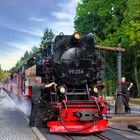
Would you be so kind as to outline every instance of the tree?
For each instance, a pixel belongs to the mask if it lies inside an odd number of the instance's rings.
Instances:
[[[140,35],[140,1],[138,0],[128,0],[127,7],[127,8],[124,13],[125,17],[123,21],[122,27],[124,30],[124,38],[125,38],[123,43],[128,45],[128,48],[126,49],[130,50],[130,55],[132,55],[133,62],[133,66],[134,76],[132,77],[135,77],[136,84],[138,91],[138,96],[140,97],[140,66]]]
[[[140,83],[138,79],[140,79],[139,74],[140,76],[140,67],[138,61],[140,58],[140,50],[139,46],[140,42],[140,1],[138,0],[107,0],[109,1],[103,0],[81,0],[81,1],[78,5],[76,10],[76,14],[74,24],[76,31],[79,31],[85,34],[90,33],[88,32],[96,33],[97,43],[101,45],[112,46],[117,46],[115,45],[119,43],[126,49],[126,53],[123,56],[123,74],[126,75],[128,80],[132,80],[136,81],[139,95],[140,97]],[[110,54],[106,56],[106,60],[110,59]],[[114,65],[111,63],[108,64],[114,69]],[[131,66],[134,69],[130,69]]]
[[[82,3],[79,3],[76,11],[76,15],[74,23],[74,28],[75,26],[76,31],[79,31],[85,34],[90,33],[88,32],[96,33],[96,35],[100,44],[112,46],[116,45],[120,40],[120,36],[121,30],[120,26],[123,19],[123,14],[125,10],[126,4],[126,0],[113,0],[115,1],[110,0],[106,1],[107,0],[82,0]]]
[[[9,75],[9,72],[5,71],[3,71],[0,67],[0,82],[1,82],[6,79]]]
[[[54,36],[54,34],[50,28],[50,30],[47,28],[46,28],[43,34],[43,37],[41,39],[41,44],[43,44],[45,46],[52,41],[52,40]]]
[[[21,57],[19,61],[16,62],[15,66],[10,69],[9,71],[10,73],[14,73],[15,72],[25,64],[31,56],[31,55],[27,50],[22,57]]]
[[[39,47],[35,46],[33,46],[31,53],[34,54],[40,51]]]

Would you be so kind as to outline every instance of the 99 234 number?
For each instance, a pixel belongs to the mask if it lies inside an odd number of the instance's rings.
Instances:
[[[71,69],[67,72],[69,72],[69,74],[74,74],[79,75],[80,74],[84,74],[84,70],[82,69]]]

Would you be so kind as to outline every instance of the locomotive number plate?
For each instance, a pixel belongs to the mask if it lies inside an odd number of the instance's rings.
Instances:
[[[69,72],[69,74],[76,74],[77,75],[84,74],[84,70],[82,69],[71,69],[67,72]]]

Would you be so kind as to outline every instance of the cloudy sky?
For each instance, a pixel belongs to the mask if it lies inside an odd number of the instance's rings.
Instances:
[[[16,62],[17,62],[27,49],[29,52],[34,45],[38,46],[40,42],[40,38],[41,38],[46,27],[53,30],[54,33],[57,34],[61,32],[63,32],[66,34],[72,34],[74,31],[73,24],[75,13],[75,8],[80,0],[2,0],[0,3],[0,62],[2,69],[7,70],[14,66]]]

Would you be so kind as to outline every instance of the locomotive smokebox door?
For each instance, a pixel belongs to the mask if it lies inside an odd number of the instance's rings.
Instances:
[[[94,51],[95,51],[94,39],[90,36],[85,36],[81,37],[81,34],[77,32],[72,35],[60,35],[56,37],[55,42],[55,54],[53,60],[54,67],[54,71],[58,77],[58,78],[62,80],[62,82],[67,84],[70,85],[82,85],[87,83],[89,78],[94,76],[95,74],[95,67],[91,66],[91,64],[94,60],[94,58],[96,55]],[[92,68],[92,72],[91,70]]]

